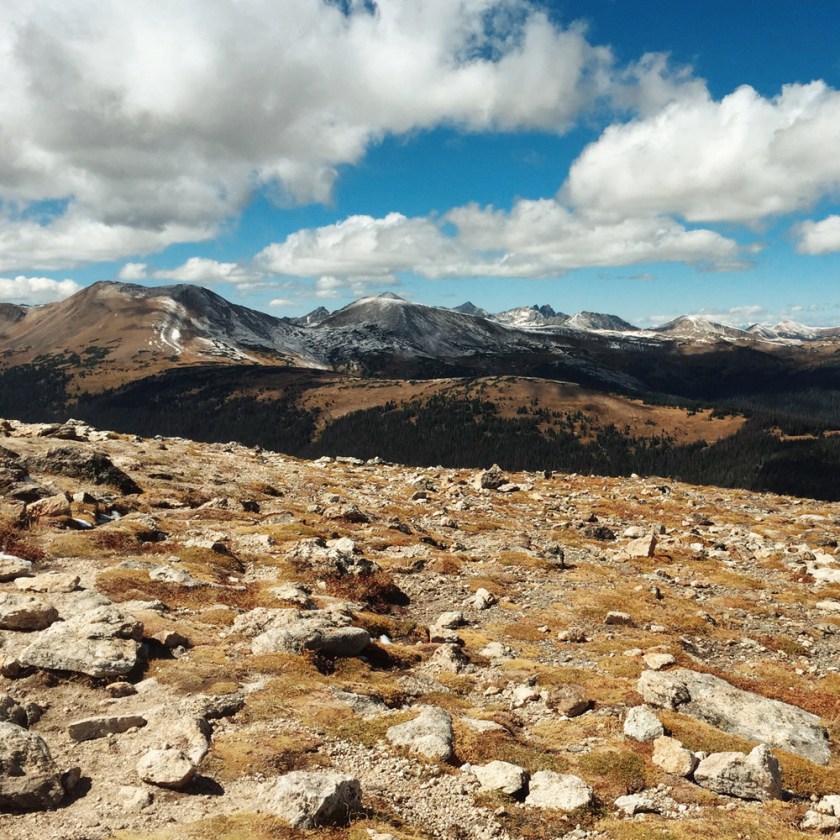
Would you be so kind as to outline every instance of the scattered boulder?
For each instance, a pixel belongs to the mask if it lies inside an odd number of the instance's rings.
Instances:
[[[626,715],[623,729],[625,736],[641,742],[653,741],[665,735],[664,727],[655,713],[649,706],[637,706],[629,709]]]
[[[686,778],[692,774],[697,766],[698,760],[694,753],[684,747],[682,743],[677,739],[666,736],[659,736],[654,742],[654,749],[652,757],[653,763],[668,773]]]
[[[508,478],[497,464],[493,464],[489,469],[481,471],[473,478],[472,483],[473,487],[478,490],[484,489],[489,490],[497,490],[502,486],[508,483]]]
[[[669,653],[651,652],[644,654],[643,659],[644,663],[650,670],[657,671],[667,667],[675,663],[675,657]]]
[[[27,728],[29,723],[26,709],[11,696],[4,693],[0,693],[0,722],[6,722],[14,724],[23,728]]]
[[[31,575],[33,565],[31,561],[10,554],[0,553],[0,582],[7,582],[24,576]]]
[[[137,772],[141,779],[150,784],[169,789],[180,790],[187,786],[196,774],[196,767],[182,750],[175,748],[151,749],[143,755],[137,763]]]
[[[285,651],[297,653],[306,650],[317,651],[334,657],[351,657],[359,655],[370,643],[370,635],[365,629],[340,623],[335,613],[319,610],[300,612],[296,610],[270,610],[274,614],[263,631],[252,642],[252,652],[259,654]]]
[[[610,626],[633,626],[634,623],[632,618],[628,613],[619,611],[609,611],[604,619],[604,624]]]
[[[763,801],[780,798],[782,792],[780,768],[778,762],[766,744],[760,744],[747,755],[736,752],[713,753],[699,763],[694,772],[694,779],[697,784],[717,793],[742,799]]]
[[[99,678],[111,678],[123,676],[128,673],[136,666],[140,652],[139,640],[142,636],[142,624],[113,605],[104,605],[89,610],[64,622],[58,622],[38,634],[32,643],[21,652],[18,658],[22,665],[51,670],[76,672]]]
[[[358,780],[349,775],[328,771],[294,771],[278,778],[274,781],[263,786],[260,802],[263,808],[287,821],[292,828],[309,829],[322,825],[342,823],[361,808],[362,798],[361,786]]]
[[[62,446],[50,449],[45,455],[28,461],[29,468],[34,471],[50,474],[59,474],[100,485],[104,484],[115,488],[124,495],[140,494],[142,490],[130,476],[114,465],[108,456],[103,453],[83,447]]]
[[[70,503],[67,498],[62,492],[54,495],[45,497],[32,502],[26,506],[26,516],[31,519],[46,519],[70,516],[71,510]]]
[[[64,795],[61,776],[45,741],[38,735],[10,722],[0,722],[0,807],[28,810],[43,810],[55,808],[59,805]]]
[[[367,575],[379,570],[379,566],[362,555],[353,540],[345,537],[327,541],[317,538],[302,540],[287,553],[286,559],[298,569],[309,569],[322,576]]]
[[[0,629],[22,631],[33,631],[45,629],[58,619],[58,612],[55,607],[32,596],[22,595],[4,592],[0,592]]]
[[[531,777],[528,796],[525,800],[525,804],[542,809],[553,809],[565,811],[570,811],[590,805],[594,797],[594,792],[584,780],[577,776],[569,774],[561,774],[551,771],[539,771]]]
[[[506,761],[494,760],[485,765],[474,765],[470,767],[471,772],[476,776],[482,792],[500,792],[510,795],[515,795],[522,790],[528,779],[528,775],[522,767]]]
[[[117,798],[120,810],[126,813],[130,813],[134,814],[139,813],[152,804],[153,800],[152,794],[148,790],[133,786],[121,786],[117,792]]]
[[[473,595],[464,601],[465,606],[471,607],[478,610],[484,610],[495,604],[497,600],[495,596],[485,588],[479,588]]]
[[[146,718],[141,715],[108,715],[110,716],[91,717],[77,720],[68,724],[68,733],[71,739],[78,742],[97,739],[112,734],[118,734],[123,733],[131,729],[144,727],[147,723]]]
[[[755,741],[766,743],[804,757],[818,764],[826,764],[831,756],[827,732],[817,716],[789,704],[736,688],[720,678],[681,668],[669,671],[644,671],[638,681],[637,689],[647,703],[658,706],[677,710],[725,731]]]
[[[587,711],[591,705],[591,701],[587,693],[580,685],[566,684],[553,689],[549,694],[547,701],[548,706],[559,714],[569,718],[577,717]]]
[[[655,535],[651,534],[632,540],[625,548],[625,553],[632,558],[646,558],[653,557],[657,544],[657,539]]]
[[[434,760],[447,761],[451,758],[454,737],[450,713],[438,707],[425,707],[417,718],[408,722],[390,727],[386,733],[387,740],[397,746],[407,747],[410,751]]]

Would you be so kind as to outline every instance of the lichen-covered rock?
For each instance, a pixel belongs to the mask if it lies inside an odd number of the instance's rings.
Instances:
[[[49,670],[68,671],[85,674],[99,678],[112,678],[128,674],[137,664],[140,648],[137,640],[142,637],[142,623],[112,605],[105,605],[93,608],[65,622],[58,622],[38,634],[32,642],[21,653],[18,658],[20,664]]]
[[[826,764],[831,756],[827,732],[817,716],[792,705],[736,688],[718,677],[681,668],[665,672],[645,670],[639,679],[637,689],[646,702],[691,716],[732,734],[771,745],[804,757],[818,764]]]
[[[665,731],[664,727],[654,711],[648,706],[637,706],[629,709],[626,715],[623,729],[625,736],[641,742],[652,741],[664,735]]]
[[[736,752],[713,753],[699,763],[694,773],[694,780],[699,785],[720,794],[748,800],[767,800],[780,798],[782,790],[779,764],[766,744],[760,744],[747,755]]]
[[[451,717],[447,711],[438,707],[426,707],[416,719],[391,727],[387,730],[386,737],[393,745],[406,747],[413,752],[434,760],[446,761],[451,757],[454,736]]]
[[[264,786],[260,799],[261,807],[285,820],[294,828],[309,829],[328,824],[342,823],[361,808],[362,794],[359,781],[351,776],[330,771],[293,771]]]
[[[46,743],[40,736],[12,723],[0,721],[0,807],[28,810],[42,810],[54,808],[60,803],[64,795],[60,774]]]
[[[103,453],[84,447],[63,446],[50,449],[45,455],[29,460],[28,465],[32,471],[63,475],[97,484],[103,484],[115,487],[124,495],[140,494],[142,490],[132,478],[113,464],[109,457]]]

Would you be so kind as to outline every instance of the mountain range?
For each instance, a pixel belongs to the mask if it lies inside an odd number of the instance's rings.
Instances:
[[[790,322],[739,329],[688,315],[644,331],[613,315],[588,312],[566,315],[547,305],[522,307],[491,315],[470,302],[453,309],[415,304],[392,294],[365,297],[331,313],[322,307],[301,318],[280,318],[228,302],[218,294],[194,285],[149,287],[99,282],[60,302],[34,307],[0,304],[0,415],[30,421],[59,421],[72,415],[120,431],[182,435],[204,440],[236,440],[300,454],[386,454],[405,463],[479,466],[502,460],[509,469],[546,467],[623,474],[645,470],[711,483],[723,483],[840,498],[834,460],[840,465],[840,382],[840,329],[813,329]]]

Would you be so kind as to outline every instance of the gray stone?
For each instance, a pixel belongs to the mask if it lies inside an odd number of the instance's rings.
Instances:
[[[643,794],[631,794],[617,798],[614,803],[615,808],[626,816],[631,817],[639,813],[661,813],[661,809],[652,798]]]
[[[0,693],[0,721],[14,724],[27,729],[29,723],[26,709],[11,696],[4,693]]]
[[[470,769],[479,782],[481,790],[485,792],[491,792],[498,791],[510,795],[515,795],[523,788],[528,778],[526,771],[521,767],[512,763],[498,760],[494,760],[485,765],[473,765]]]
[[[126,813],[139,813],[153,803],[153,798],[151,793],[147,790],[142,788],[131,786],[121,786],[117,792],[117,796],[120,810]]]
[[[71,739],[78,742],[101,738],[111,734],[118,734],[123,733],[131,729],[144,727],[147,723],[146,718],[140,715],[112,715],[108,716],[92,717],[72,721],[68,725],[68,733]]]
[[[322,825],[345,822],[351,814],[361,809],[362,795],[360,782],[351,776],[331,771],[293,771],[264,786],[260,797],[261,807],[287,821],[294,828],[309,829]]]
[[[580,686],[572,684],[566,684],[553,689],[549,694],[547,702],[550,707],[559,714],[569,718],[577,717],[590,709],[591,701],[585,690]]]
[[[54,808],[61,802],[64,792],[59,771],[44,740],[38,735],[12,723],[0,721],[0,807],[30,810],[42,810]]]
[[[654,742],[654,748],[652,758],[653,763],[668,773],[686,778],[690,776],[697,766],[698,760],[694,753],[684,747],[682,743],[677,739],[665,736],[660,736]]]
[[[362,628],[350,626],[332,626],[314,621],[300,620],[283,627],[274,627],[254,639],[251,650],[256,654],[281,651],[296,652],[311,650],[338,657],[350,657],[359,655],[370,643],[370,637],[367,631]]]
[[[0,553],[0,582],[5,582],[32,574],[32,563],[29,561],[11,554]]]
[[[569,774],[561,774],[551,771],[539,771],[531,777],[528,795],[524,804],[543,809],[552,809],[566,811],[570,811],[587,806],[592,803],[594,795],[593,790],[580,777]]]
[[[625,736],[641,742],[653,741],[665,734],[665,729],[654,711],[648,706],[636,706],[628,710],[625,720],[623,729]]]
[[[451,715],[440,707],[425,707],[417,718],[408,722],[390,727],[386,733],[387,739],[394,745],[407,747],[410,751],[434,760],[446,761],[452,756],[453,734]]]
[[[123,676],[131,671],[137,664],[140,648],[137,640],[142,637],[142,623],[112,605],[102,605],[87,611],[65,622],[58,622],[38,634],[32,643],[23,650],[17,659],[22,665],[52,670],[77,672],[100,678],[111,678]]]
[[[722,730],[751,740],[768,744],[804,757],[818,764],[826,764],[831,756],[827,732],[817,716],[791,705],[736,688],[723,680],[711,675],[680,668],[665,672],[644,671],[638,681],[637,689],[646,702],[662,707],[673,709],[703,721]]]
[[[180,790],[187,786],[197,772],[194,764],[182,750],[175,748],[151,749],[141,757],[137,764],[137,772],[142,780],[153,785],[169,789]]]
[[[766,744],[760,744],[747,755],[736,752],[713,753],[701,761],[694,772],[694,780],[699,785],[720,794],[748,800],[767,800],[780,798],[782,790],[779,764]]]
[[[0,629],[20,631],[33,631],[45,629],[58,619],[58,613],[55,607],[32,596],[1,592],[0,597]]]
[[[479,473],[473,478],[472,484],[475,489],[481,489],[496,490],[508,483],[508,479],[497,464],[493,464],[490,468]]]
[[[840,818],[840,795],[824,795],[813,808],[820,813],[827,814]]]

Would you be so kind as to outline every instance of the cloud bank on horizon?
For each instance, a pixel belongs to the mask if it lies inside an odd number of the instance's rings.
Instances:
[[[243,293],[263,289],[277,300],[332,298],[398,282],[405,275],[434,280],[473,278],[555,278],[576,270],[675,263],[713,272],[739,272],[752,266],[768,226],[782,224],[802,259],[840,252],[840,215],[832,213],[840,185],[840,93],[822,80],[788,84],[770,98],[743,84],[717,100],[690,67],[675,66],[665,53],[645,53],[623,64],[610,46],[593,43],[584,25],[560,21],[537,0],[221,0],[151,0],[139,6],[111,0],[66,0],[59,5],[8,0],[0,8],[0,267],[0,298],[43,302],[75,291],[87,266],[116,264],[112,275],[126,280],[225,284]],[[386,137],[411,137],[442,126],[464,135],[590,132],[561,183],[546,184],[542,199],[510,197],[509,207],[470,202],[421,216],[402,212],[396,195],[389,213],[354,213],[302,228],[218,260],[212,244],[236,239],[237,221],[257,195],[270,198],[276,214],[332,200],[343,170],[356,166]],[[168,249],[180,258],[163,266],[150,261]]]

